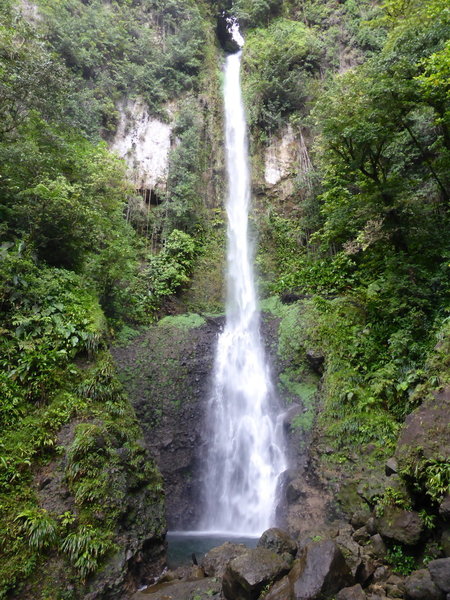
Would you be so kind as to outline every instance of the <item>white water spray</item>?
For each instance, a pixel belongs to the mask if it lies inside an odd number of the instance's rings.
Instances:
[[[209,407],[210,446],[205,485],[206,507],[203,528],[208,531],[219,531],[233,534],[258,535],[273,523],[278,477],[285,467],[281,429],[272,415],[274,395],[260,337],[260,321],[257,303],[248,230],[248,214],[250,202],[250,182],[245,117],[241,94],[240,77],[241,51],[227,57],[225,65],[225,81],[224,92],[228,186],[227,214],[228,218],[228,241],[227,262],[228,278],[226,322],[224,330],[219,337],[215,363],[214,385]],[[242,45],[239,32],[235,26],[231,28],[235,41]]]

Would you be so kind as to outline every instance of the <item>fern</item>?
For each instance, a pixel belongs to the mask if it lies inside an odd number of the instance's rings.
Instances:
[[[49,516],[45,509],[29,509],[19,514],[14,521],[20,522],[20,530],[28,539],[29,546],[34,550],[41,550],[50,547],[57,541],[58,535],[58,526],[55,520]]]

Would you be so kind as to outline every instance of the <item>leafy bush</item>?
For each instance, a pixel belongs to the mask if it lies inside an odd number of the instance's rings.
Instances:
[[[267,29],[252,30],[247,37],[244,58],[244,67],[246,75],[244,79],[244,92],[248,109],[250,124],[262,131],[276,130],[293,111],[303,111],[312,79],[318,73],[322,48],[319,40],[313,32],[302,23],[279,18],[275,20]]]
[[[195,241],[190,235],[181,231],[174,229],[167,238],[165,246],[159,253],[150,255],[147,261],[147,267],[135,279],[131,286],[130,292],[133,305],[128,315],[129,319],[139,322],[153,317],[160,308],[164,299],[176,293],[180,287],[188,281],[193,266],[197,248]]]
[[[16,518],[20,525],[21,532],[27,537],[28,543],[33,550],[41,550],[53,546],[57,540],[58,534],[58,525],[56,521],[48,515],[47,511],[43,509],[30,509],[20,513]]]
[[[68,555],[70,560],[83,579],[98,568],[100,560],[106,553],[115,547],[111,540],[111,536],[91,526],[80,526],[77,531],[68,534],[62,542],[61,547],[62,551]]]
[[[413,473],[407,472],[406,475],[412,475],[421,488],[425,489],[426,493],[433,502],[440,502],[449,493],[450,487],[450,462],[445,459],[437,459],[423,460],[414,467]]]
[[[394,545],[388,549],[386,557],[386,562],[392,566],[392,570],[396,573],[406,576],[410,574],[416,567],[416,563],[415,559],[412,555],[408,554],[405,548],[401,545]]]
[[[271,18],[280,13],[280,3],[276,0],[237,0],[233,3],[232,10],[233,14],[235,15],[241,26],[254,28],[255,27],[262,27],[268,24]]]
[[[113,103],[125,93],[142,95],[154,113],[161,110],[163,103],[193,86],[202,61],[202,49],[205,35],[204,24],[198,5],[187,0],[152,0],[148,2],[139,1],[131,4],[123,0],[110,5],[98,0],[87,3],[73,0],[63,3],[53,0],[41,0],[40,4],[45,17],[43,24],[46,36],[78,81],[84,79],[88,84],[85,89],[90,92],[89,103],[97,102],[100,107],[103,127],[110,131],[115,129],[117,114]]]

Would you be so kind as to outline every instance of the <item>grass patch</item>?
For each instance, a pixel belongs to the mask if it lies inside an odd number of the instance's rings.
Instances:
[[[171,316],[167,316],[162,319],[158,322],[158,326],[165,327],[175,327],[183,329],[191,329],[199,327],[205,324],[206,322],[205,318],[198,314],[194,313],[187,313],[179,315]]]

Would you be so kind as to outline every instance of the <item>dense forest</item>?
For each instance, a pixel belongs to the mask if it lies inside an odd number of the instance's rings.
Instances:
[[[87,0],[0,0],[0,393],[0,598],[67,599],[120,598],[146,575],[155,575],[164,560],[164,484],[157,465],[143,444],[141,427],[118,378],[110,352],[110,345],[128,340],[169,313],[221,313],[224,218],[222,207],[220,61],[229,45],[220,20],[224,10],[238,18],[245,36],[242,80],[248,116],[255,196],[253,226],[259,244],[256,257],[263,308],[280,318],[280,346],[290,366],[291,385],[304,385],[309,353],[323,361],[314,404],[296,425],[311,430],[316,448],[327,448],[324,465],[345,483],[362,466],[375,470],[393,455],[406,417],[439,398],[428,446],[421,440],[396,455],[403,487],[389,488],[369,499],[377,511],[388,505],[417,510],[426,528],[421,550],[396,542],[388,549],[391,562],[403,575],[449,553],[448,524],[440,507],[450,491],[450,446],[447,427],[450,378],[450,9],[446,0],[281,0]],[[173,126],[165,190],[156,206],[145,205],[131,182],[126,163],[110,150],[124,98],[142,100],[153,117]],[[262,157],[274,139],[289,130],[302,142],[303,159],[289,172],[290,192],[283,195],[264,184]],[[67,495],[58,503],[47,491],[55,486]],[[114,563],[114,578],[106,578],[104,565]]]

